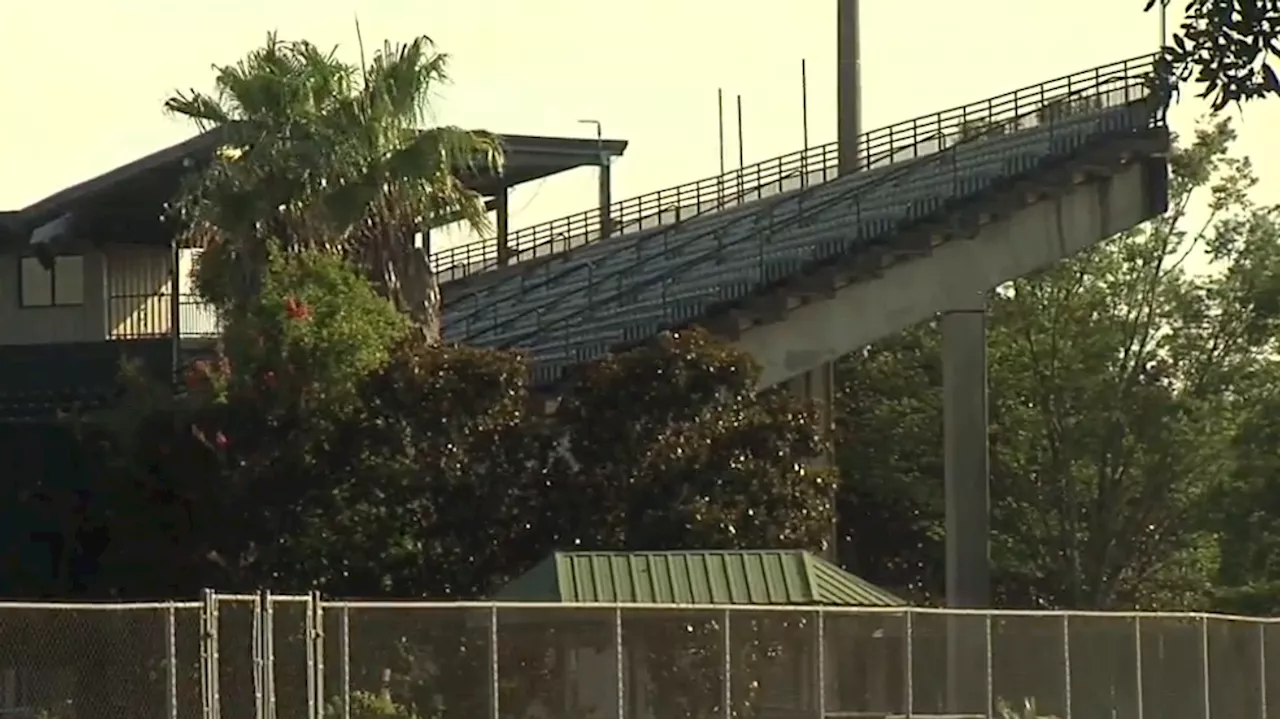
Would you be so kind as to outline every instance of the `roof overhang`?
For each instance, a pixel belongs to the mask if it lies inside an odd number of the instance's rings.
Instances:
[[[159,219],[165,205],[175,194],[182,176],[206,162],[219,144],[221,130],[214,129],[155,152],[43,198],[20,210],[0,212],[0,241],[10,242],[29,235],[33,230],[69,213],[90,218],[101,213],[118,216],[123,209],[140,218]],[[503,189],[583,166],[597,165],[623,154],[628,143],[624,141],[513,135],[498,135],[505,152],[505,167],[501,177],[490,173],[459,172],[459,176],[467,186],[491,198]]]

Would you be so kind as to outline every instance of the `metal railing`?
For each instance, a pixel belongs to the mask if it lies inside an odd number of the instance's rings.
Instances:
[[[314,596],[206,595],[202,601],[135,604],[60,604],[0,603],[0,715],[14,717],[218,719],[366,719],[373,717],[662,719],[852,719],[867,717],[999,717],[999,707],[1034,701],[1037,717],[1203,719],[1280,717],[1280,620],[1194,614],[973,611],[788,607],[726,607],[323,601]]]
[[[1067,75],[973,103],[926,115],[865,133],[860,138],[858,170],[872,169],[943,150],[946,142],[976,133],[993,123],[1023,114],[1026,110],[1047,107],[1065,95],[1075,95],[1107,78],[1151,72],[1156,56],[1146,55]],[[833,179],[838,168],[838,144],[833,142],[756,163],[737,170],[625,200],[610,206],[614,234],[683,222],[692,217]],[[508,243],[517,261],[549,256],[600,239],[600,213],[596,208],[510,233]],[[497,249],[495,241],[485,239],[434,252],[432,258],[435,269],[449,281],[489,270],[497,265]]]
[[[959,172],[951,159],[959,148],[1028,129],[1070,123],[1072,117],[1097,110],[1120,107],[1155,95],[1159,81],[1155,55],[1146,55],[1066,76],[974,103],[902,123],[865,135],[861,151],[872,169],[891,164],[881,175],[838,191],[816,185],[761,202],[756,210],[739,210],[734,217],[701,232],[683,232],[681,222],[639,240],[644,244],[662,247],[662,253],[636,252],[634,261],[603,269],[564,262],[537,263],[506,281],[520,283],[516,295],[502,298],[521,310],[500,316],[492,312],[483,295],[471,296],[468,310],[450,320],[463,328],[462,339],[525,323],[530,328],[508,345],[520,347],[589,313],[609,313],[628,303],[641,291],[658,281],[678,291],[682,275],[702,273],[709,254],[721,256],[758,256],[764,261],[766,247],[776,240],[776,232],[834,206],[856,204],[855,199],[924,165],[936,165],[943,171]],[[582,305],[576,314],[552,313],[548,310],[564,301],[564,297],[541,291],[541,301],[524,301],[520,295],[542,290],[583,272],[590,276],[578,278],[578,291],[596,300]],[[690,258],[657,279],[642,270],[672,254]],[[756,229],[729,242],[722,238],[745,225]],[[777,218],[779,207],[796,210],[793,217]],[[708,252],[693,252],[689,248],[707,244]],[[542,319],[544,312],[554,317],[549,323]],[[851,214],[850,223],[857,223],[856,212]],[[716,242],[703,242],[714,235]],[[1152,120],[1163,122],[1162,114]]]
[[[613,235],[653,228],[732,207],[834,177],[837,166],[835,142],[752,164],[726,173],[616,202],[609,207]],[[601,239],[601,219],[599,208],[589,210],[513,231],[507,236],[511,254],[516,262],[550,256]],[[487,271],[499,265],[496,239],[485,239],[432,252],[433,269],[447,282]]]
[[[173,311],[170,292],[163,290],[158,292],[114,293],[108,296],[107,311],[108,339],[145,339],[171,336]],[[178,328],[180,337],[211,338],[219,335],[221,326],[215,309],[196,294],[181,294],[178,300]]]

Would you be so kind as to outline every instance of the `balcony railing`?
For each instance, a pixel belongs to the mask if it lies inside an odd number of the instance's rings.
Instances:
[[[171,336],[173,331],[171,295],[166,292],[158,293],[114,294],[109,297],[107,315],[108,339],[139,339]],[[178,312],[178,328],[180,336],[195,338],[211,338],[219,335],[220,327],[216,312],[210,305],[193,294],[179,295]]]
[[[1035,701],[1035,717],[1212,719],[1280,717],[1280,620],[1207,615],[714,606],[515,605],[483,603],[322,601],[308,596],[235,596],[208,594],[203,601],[138,604],[0,604],[0,639],[8,656],[21,658],[0,669],[0,709],[81,717],[365,717],[368,702],[383,697],[442,719],[581,717],[596,719],[855,719],[877,717],[999,717],[998,707]]]

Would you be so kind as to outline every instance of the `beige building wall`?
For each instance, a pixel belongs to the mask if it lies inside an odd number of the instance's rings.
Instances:
[[[48,307],[21,307],[20,257],[16,255],[0,255],[0,345],[22,345],[90,341],[99,341],[106,338],[105,308],[106,297],[104,256],[96,251],[84,255],[83,272],[83,304],[72,306]]]
[[[134,245],[113,245],[105,248],[90,250],[83,254],[83,303],[73,306],[23,307],[20,298],[21,285],[19,276],[22,259],[16,255],[0,255],[0,345],[20,345],[100,341],[167,335],[171,330],[170,307],[169,248]],[[192,314],[192,308],[184,308],[184,314]]]

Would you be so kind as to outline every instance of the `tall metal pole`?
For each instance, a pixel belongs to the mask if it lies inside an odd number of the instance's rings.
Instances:
[[[737,97],[737,119],[739,167],[740,171],[745,166],[744,159],[743,113],[742,97],[739,93]]]
[[[806,60],[802,58],[801,63],[801,96],[803,149],[801,157],[801,172],[800,183],[802,188],[807,186],[808,172],[807,166],[809,143],[809,129],[807,99],[807,83]]]
[[[744,170],[745,166],[744,157],[743,117],[742,102],[742,97],[739,93],[737,96],[737,117],[738,139],[738,158],[739,162],[738,177],[738,202],[745,202],[744,194],[745,190],[744,181]]]
[[[837,73],[838,95],[838,126],[837,130],[839,169],[841,175],[858,170],[860,157],[861,112],[860,56],[859,37],[859,0],[838,0],[838,64]]]
[[[803,148],[806,152],[809,148],[809,126],[807,100],[807,82],[806,59],[801,59],[801,90],[802,130]]]
[[[719,166],[720,174],[724,175],[726,171],[725,160],[725,145],[726,143],[724,121],[723,94],[723,88],[718,88],[717,93],[718,115],[719,145]]]

